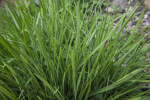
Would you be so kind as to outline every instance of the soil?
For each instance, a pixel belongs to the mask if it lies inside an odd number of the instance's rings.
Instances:
[[[132,30],[133,30],[137,22],[138,21],[141,14],[146,7],[146,11],[143,17],[140,25],[138,29],[139,31],[145,27],[149,27],[141,34],[148,34],[150,33],[150,0],[145,0],[144,1],[142,4],[139,8],[136,13],[138,13],[138,15],[137,15],[131,19],[128,25],[127,26],[127,30],[131,31]],[[110,7],[109,5],[110,12],[118,14],[122,14],[126,12],[127,8],[129,7],[130,12],[131,11],[135,5],[136,3],[140,3],[144,0],[110,0],[109,1],[107,0],[105,1],[110,2]],[[147,43],[148,45],[150,42],[150,36],[149,34]],[[113,6],[117,6],[116,7],[114,10]],[[148,52],[147,55],[150,55],[150,52]],[[150,58],[146,59],[149,60],[150,60]]]
[[[144,27],[148,26],[149,24],[150,26],[150,0],[145,0],[142,5],[141,5],[137,11],[137,13],[140,13],[135,17],[137,18],[134,18],[129,22],[128,27],[129,29],[133,29],[135,26],[135,22],[139,20],[139,17],[142,12],[146,6],[146,8],[147,8],[142,20],[141,25]],[[120,10],[116,10],[118,11],[116,12],[122,14],[123,12],[124,14],[129,6],[129,10],[131,11],[136,3],[138,2],[142,2],[142,0],[110,0],[110,7],[109,8],[113,11],[114,11],[117,9],[113,9],[112,6],[114,5]]]
[[[150,0],[145,0],[144,1],[142,4],[139,8],[136,13],[137,15],[132,18],[127,26],[127,30],[131,31],[133,28],[134,30],[134,28],[136,24],[139,19],[140,16],[144,9],[145,7],[146,9],[146,11],[142,19],[142,21],[138,29],[139,30],[143,29],[145,27],[149,27],[146,29],[147,30],[142,33],[144,34],[148,34],[150,31]],[[106,0],[108,2],[110,2],[110,4],[109,8],[110,12],[117,14],[121,14],[120,15],[126,12],[128,7],[129,7],[129,11],[131,11],[134,7],[136,3],[140,3],[144,0]],[[147,42],[148,43],[150,43],[150,35],[148,36],[149,38]]]

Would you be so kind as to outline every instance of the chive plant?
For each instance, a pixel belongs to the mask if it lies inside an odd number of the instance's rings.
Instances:
[[[134,99],[138,100],[142,98],[149,98],[150,90],[148,86],[150,83],[150,71],[148,70],[150,67],[150,60],[146,59],[150,57],[150,55],[146,55],[150,50],[149,44],[146,44],[149,33],[142,34],[146,28],[139,31],[137,31],[145,11],[143,11],[135,27],[129,35],[123,33],[128,23],[135,13],[139,6],[139,4],[135,5],[134,9],[130,12],[128,11],[116,19],[108,12],[104,13],[101,8],[102,2],[97,2],[97,6],[101,9],[99,11],[91,6],[84,6],[84,1],[82,4],[78,1],[73,4],[71,0],[38,0],[38,5],[34,3],[34,0],[16,0],[14,4],[10,4],[6,5],[5,9],[1,8],[0,13],[0,90],[0,99],[5,100],[9,99],[14,100],[72,100],[108,100]],[[118,21],[116,25],[113,24],[117,19]]]

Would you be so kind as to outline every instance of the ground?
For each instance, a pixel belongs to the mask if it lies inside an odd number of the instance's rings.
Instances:
[[[150,0],[145,0],[139,8],[136,13],[138,14],[132,18],[127,26],[127,31],[130,31],[128,32],[132,31],[132,28],[133,30],[137,22],[138,21],[141,14],[144,9],[145,7],[146,9],[146,11],[144,15],[141,23],[138,29],[139,29],[139,30],[144,28],[145,27],[149,27],[146,29],[147,30],[142,33],[145,34],[149,34],[150,30]],[[136,3],[144,1],[142,0],[105,0],[109,2],[110,2],[109,11],[116,14],[116,16],[118,16],[126,12],[127,8],[129,7],[130,12],[131,11],[135,5]],[[150,35],[149,35],[147,43],[149,44],[150,42]],[[150,53],[149,51],[148,56]]]
[[[124,13],[127,9],[129,7],[129,10],[132,10],[134,6],[137,2],[142,2],[142,0],[114,0],[110,0],[110,5],[109,10],[113,12],[114,12],[119,15],[120,14]],[[136,21],[138,20],[140,15],[145,7],[147,8],[142,20],[141,26],[145,27],[146,26],[150,25],[150,0],[145,0],[144,2],[140,7],[137,12],[138,13],[140,13],[136,16],[129,22],[128,27],[129,29],[133,29],[135,26]],[[130,2],[131,3],[131,5],[129,6]],[[133,1],[131,2],[129,1]]]

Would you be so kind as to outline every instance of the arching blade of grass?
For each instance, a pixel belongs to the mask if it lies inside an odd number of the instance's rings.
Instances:
[[[58,93],[61,93],[59,91],[54,89],[47,81],[40,76],[36,74],[35,74],[44,84],[46,86],[51,90],[54,95],[56,95],[57,99],[62,100],[63,100],[62,96]]]
[[[0,92],[1,92],[9,97],[10,99],[14,100],[18,100],[16,96],[5,89],[4,87],[0,86]]]
[[[112,84],[102,88],[98,90],[97,90],[91,94],[91,96],[97,94],[104,92],[109,91],[117,87],[117,85],[122,84],[120,83],[126,82],[130,79],[135,75],[142,71],[144,69],[141,68],[139,69],[138,69],[128,74],[122,78],[118,80]]]

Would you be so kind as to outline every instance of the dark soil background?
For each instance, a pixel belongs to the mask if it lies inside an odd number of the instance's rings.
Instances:
[[[129,10],[131,11],[136,3],[138,2],[142,2],[144,0],[108,0],[110,1],[106,0],[108,2],[110,2],[110,4],[109,8],[110,12],[115,12],[117,14],[121,14],[125,13],[128,7],[129,7]],[[140,13],[136,16],[129,22],[128,27],[129,29],[133,29],[135,27],[136,21],[140,20],[139,19],[139,17],[145,7],[147,8],[142,20],[141,25],[142,26],[144,27],[150,25],[150,0],[145,0],[138,10],[137,13]],[[132,4],[129,6],[130,2]]]
[[[138,14],[132,18],[128,24],[126,29],[128,29],[126,30],[130,33],[135,26],[137,22],[138,21],[141,14],[145,7],[146,9],[146,11],[144,15],[141,23],[137,31],[139,31],[145,27],[147,27],[147,29],[142,33],[145,34],[149,34],[150,30],[150,0],[144,0],[144,2],[142,4],[139,8],[136,13]],[[116,15],[120,15],[126,12],[128,7],[129,7],[129,11],[131,11],[135,5],[135,4],[139,2],[139,3],[143,1],[143,0],[104,0],[109,3],[110,3],[109,8],[109,12],[115,13]],[[148,38],[147,44],[150,44],[150,34]],[[146,55],[150,55],[150,51],[149,53]],[[148,59],[150,59],[149,57]]]

